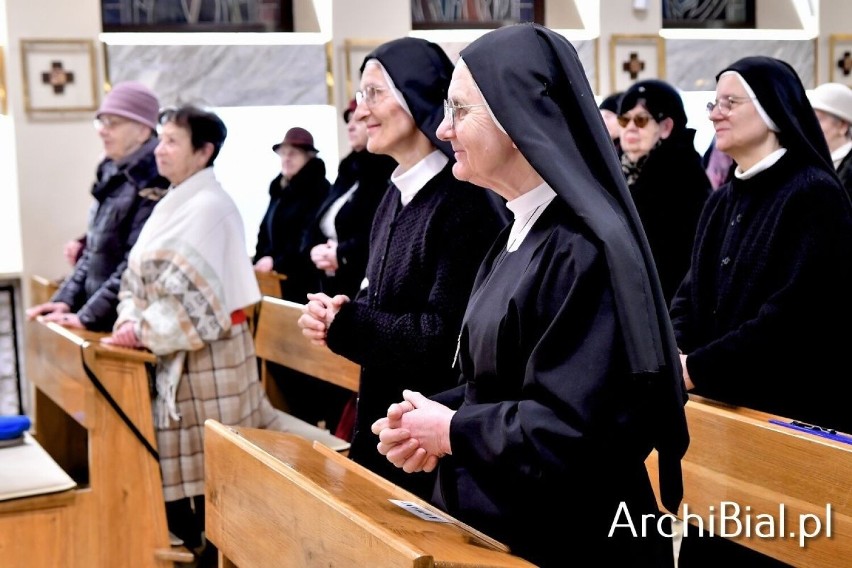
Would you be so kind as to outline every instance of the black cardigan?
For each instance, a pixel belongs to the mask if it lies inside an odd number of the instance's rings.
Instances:
[[[408,388],[429,395],[456,385],[458,374],[451,366],[463,315],[475,275],[482,259],[502,226],[484,189],[457,180],[451,174],[452,161],[420,190],[409,204],[401,208],[399,191],[394,187],[386,193],[377,211],[372,231],[367,276],[370,284],[355,300],[344,305],[329,328],[327,341],[330,348],[362,366],[356,422],[349,457],[396,483],[426,497],[430,494],[434,477],[424,474],[410,475],[395,467],[376,451],[377,438],[369,431],[372,422],[385,415],[390,404],[402,400],[402,390]]]
[[[789,151],[775,165],[747,180],[733,179],[710,196],[699,222],[691,269],[673,301],[671,315],[679,347],[688,354],[687,369],[699,395],[852,432],[852,415],[848,408],[852,388],[844,352],[852,342],[852,208],[836,179],[825,171],[803,164]]]

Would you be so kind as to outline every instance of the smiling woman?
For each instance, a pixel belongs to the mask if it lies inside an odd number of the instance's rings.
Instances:
[[[362,369],[353,438],[349,456],[358,463],[427,499],[433,480],[430,474],[405,475],[376,452],[376,438],[369,432],[371,423],[385,414],[389,405],[397,400],[405,387],[433,393],[455,384],[457,372],[449,367],[465,305],[479,263],[502,225],[484,190],[453,178],[453,148],[435,134],[444,117],[443,105],[453,66],[440,46],[422,39],[409,37],[386,42],[369,53],[361,66],[359,102],[350,119],[366,124],[368,152],[392,156],[399,164],[391,176],[392,185],[385,193],[374,215],[365,285],[355,297],[312,294],[300,323],[306,336],[361,365]]]
[[[711,194],[702,213],[687,275],[672,302],[671,315],[687,386],[697,394],[726,403],[743,406],[842,431],[852,431],[848,402],[852,396],[843,361],[823,354],[843,352],[852,340],[852,332],[847,324],[852,315],[852,269],[846,260],[852,255],[852,205],[837,176],[821,128],[798,74],[789,64],[776,58],[755,56],[735,60],[717,75],[716,93],[709,112],[716,131],[716,146],[734,159],[738,167],[730,181]],[[714,565],[722,561],[745,566],[781,566],[779,562],[752,558],[742,546],[715,538],[684,539],[679,567]]]

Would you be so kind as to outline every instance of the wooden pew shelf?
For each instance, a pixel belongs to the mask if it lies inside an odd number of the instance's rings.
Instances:
[[[742,534],[732,539],[741,544],[794,566],[806,567],[845,568],[852,555],[852,445],[784,427],[770,421],[790,422],[788,419],[749,409],[734,407],[691,395],[686,410],[691,442],[683,461],[684,497],[678,516],[689,514],[688,538],[696,535],[700,525],[707,531],[711,520],[718,531],[725,506],[728,516],[737,518],[742,524]],[[656,483],[657,456],[653,452],[646,462],[652,482]],[[815,533],[816,523],[820,523],[820,533],[812,538],[801,539],[802,528]],[[765,523],[759,533],[754,529],[759,521],[777,521],[775,528]],[[730,520],[727,531],[732,534],[736,532],[738,525]],[[744,536],[747,521],[751,526],[751,536]],[[831,535],[826,534],[830,525]]]

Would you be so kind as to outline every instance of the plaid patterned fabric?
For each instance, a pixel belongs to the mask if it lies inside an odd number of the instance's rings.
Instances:
[[[180,421],[169,420],[169,427],[156,431],[162,474],[165,501],[171,501],[204,494],[204,464],[203,439],[204,421],[210,417],[224,424],[261,428],[284,429],[277,423],[279,418],[263,391],[258,376],[258,368],[252,337],[244,323],[233,327],[229,337],[208,343],[200,350],[188,352],[184,369],[177,389],[176,400]]]

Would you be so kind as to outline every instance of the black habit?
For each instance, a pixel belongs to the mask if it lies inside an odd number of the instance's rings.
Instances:
[[[688,443],[683,405],[685,400],[674,341],[650,250],[605,127],[574,48],[562,36],[538,25],[522,24],[491,31],[465,48],[461,55],[493,113],[522,154],[557,194],[515,252],[507,253],[505,232],[489,253],[478,274],[464,320],[459,352],[462,385],[431,397],[457,410],[450,425],[451,454],[438,461],[439,481],[432,499],[449,513],[507,543],[514,552],[542,566],[566,566],[566,555],[593,559],[601,566],[671,566],[672,544],[652,530],[647,538],[636,538],[624,525],[610,533],[613,523],[659,513],[643,461],[654,446],[659,449],[663,503],[675,510],[682,496],[679,462]]]

